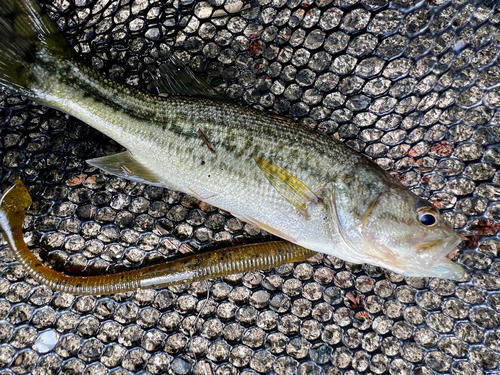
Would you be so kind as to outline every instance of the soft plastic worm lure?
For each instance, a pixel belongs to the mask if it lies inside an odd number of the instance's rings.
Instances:
[[[4,236],[18,261],[36,281],[54,290],[73,294],[86,295],[98,295],[134,291],[140,288],[161,288],[177,284],[194,282],[242,272],[246,272],[277,267],[286,263],[302,261],[313,256],[315,252],[284,241],[240,246],[192,256],[165,263],[120,273],[100,276],[72,276],[56,271],[45,265],[30,251],[23,239],[22,226],[26,212],[32,202],[31,198],[25,186],[20,180],[8,188],[0,198],[0,228]]]

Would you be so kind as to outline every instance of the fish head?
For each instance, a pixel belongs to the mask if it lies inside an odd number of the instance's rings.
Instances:
[[[334,250],[343,249],[339,255],[344,259],[360,263],[367,263],[383,267],[406,276],[437,277],[459,280],[465,275],[464,269],[446,257],[463,239],[446,222],[438,209],[429,202],[417,196],[385,172],[371,167],[359,174],[344,177],[325,189],[325,197],[329,202],[333,218],[332,230],[335,238],[340,238],[341,242]]]
[[[464,276],[465,270],[453,262],[447,257],[463,239],[446,223],[438,209],[429,202],[415,195],[404,187],[395,182],[390,184],[386,191],[380,193],[366,206],[366,210],[360,218],[358,230],[360,240],[370,255],[377,259],[373,263],[407,276],[438,277],[458,280]]]

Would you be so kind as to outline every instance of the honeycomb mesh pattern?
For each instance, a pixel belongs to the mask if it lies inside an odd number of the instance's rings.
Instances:
[[[261,373],[292,374],[497,374],[500,358],[500,238],[500,123],[499,10],[494,1],[438,0],[322,0],[314,1],[255,0],[162,1],[154,0],[45,0],[40,2],[85,63],[116,81],[145,89],[151,79],[145,70],[169,49],[232,101],[294,117],[368,155],[416,193],[431,200],[466,239],[456,259],[471,272],[463,282],[403,277],[376,267],[351,264],[323,254],[303,263],[160,290],[147,290],[101,297],[81,297],[57,293],[35,283],[14,260],[4,240],[0,238],[0,372],[8,374],[254,374]],[[270,239],[268,234],[188,195],[115,178],[87,165],[84,160],[122,151],[119,145],[72,117],[33,103],[5,89],[0,102],[0,187],[2,191],[18,178],[25,182],[34,201],[25,221],[25,238],[30,248],[54,268],[80,274],[98,274],[125,270],[215,248]]]

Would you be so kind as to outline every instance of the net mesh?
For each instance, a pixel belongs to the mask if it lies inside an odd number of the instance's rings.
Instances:
[[[286,115],[341,140],[369,156],[406,185],[441,208],[450,224],[467,238],[456,258],[471,271],[471,278],[460,283],[436,279],[406,278],[376,267],[355,265],[322,254],[304,263],[165,289],[96,297],[79,297],[57,293],[35,283],[17,264],[2,239],[0,250],[0,364],[2,373],[67,374],[141,373],[200,374],[274,373],[279,374],[436,374],[495,374],[498,370],[500,350],[500,272],[498,231],[500,227],[500,121],[499,12],[494,2],[431,0],[320,0],[313,2],[293,0],[127,1],[48,0],[40,2],[84,62],[112,79],[145,90],[150,80],[146,69],[169,49],[232,101]],[[190,196],[115,178],[85,164],[84,160],[121,151],[121,146],[66,114],[37,105],[4,89],[0,103],[0,186],[3,190],[18,178],[24,180],[34,200],[25,223],[26,242],[55,269],[82,274],[96,274],[125,270],[215,248],[270,239],[266,233]]]

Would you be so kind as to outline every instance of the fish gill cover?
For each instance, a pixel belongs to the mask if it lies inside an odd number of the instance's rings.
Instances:
[[[0,364],[6,373],[131,373],[135,372],[183,374],[290,373],[494,374],[500,362],[500,272],[498,232],[500,228],[500,121],[499,12],[495,1],[396,0],[256,1],[249,3],[231,0],[191,1],[41,1],[82,60],[111,79],[146,89],[151,77],[145,70],[169,49],[231,100],[298,118],[301,122],[340,139],[369,156],[415,192],[431,200],[458,231],[467,237],[457,258],[471,273],[464,282],[402,277],[375,267],[349,264],[327,255],[296,265],[160,290],[95,297],[73,297],[35,284],[15,261],[5,245],[0,250],[2,273],[0,284]],[[25,182],[34,200],[25,223],[26,240],[31,248],[57,270],[88,274],[120,271],[218,247],[269,239],[264,232],[189,196],[112,177],[84,163],[86,159],[120,152],[121,147],[82,123],[59,112],[43,108],[4,89],[0,114],[0,186],[3,192],[18,177]]]

